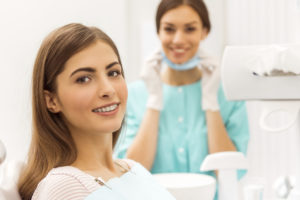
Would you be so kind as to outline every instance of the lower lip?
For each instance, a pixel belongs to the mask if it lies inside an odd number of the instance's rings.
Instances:
[[[94,112],[98,115],[105,116],[111,116],[115,115],[118,111],[119,107],[119,104],[116,109],[108,112]]]

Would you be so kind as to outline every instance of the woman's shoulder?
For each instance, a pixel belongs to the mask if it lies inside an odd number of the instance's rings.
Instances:
[[[126,158],[122,159],[116,159],[115,162],[117,162],[120,166],[128,171],[132,169],[137,163],[136,161],[129,159]]]
[[[94,180],[92,177],[76,168],[69,166],[63,166],[65,167],[60,167],[50,170],[46,177],[39,183],[35,191],[32,200],[38,199],[48,200],[57,199],[82,199],[100,187]]]
[[[152,176],[151,174],[144,166],[137,162],[133,160],[129,159],[119,159],[118,162],[122,162],[123,163],[129,167],[128,169],[130,169],[127,171],[130,171],[137,175],[147,177]]]

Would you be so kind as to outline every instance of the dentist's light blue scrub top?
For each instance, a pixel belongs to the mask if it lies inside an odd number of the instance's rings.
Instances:
[[[151,172],[156,173],[181,172],[202,173],[214,176],[214,172],[200,172],[200,167],[203,161],[208,154],[207,130],[205,114],[202,108],[202,102],[201,80],[188,85],[178,86],[163,85],[163,109],[160,115],[159,130],[157,148],[155,159]],[[128,96],[126,122],[117,147],[117,157],[124,158],[127,150],[131,144],[137,133],[143,119],[146,108],[146,104],[148,96],[147,89],[143,81],[137,81],[132,83],[128,87],[129,94]],[[220,87],[218,94],[218,99],[220,108],[220,112],[227,131],[237,150],[246,154],[249,139],[248,122],[245,103],[241,101],[226,101],[222,88]],[[241,170],[237,173],[239,178],[246,172]]]

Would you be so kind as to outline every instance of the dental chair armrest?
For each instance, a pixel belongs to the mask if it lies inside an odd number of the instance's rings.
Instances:
[[[18,187],[17,185],[20,174],[21,171],[24,165],[24,163],[25,162],[13,160],[15,161],[10,161],[6,160],[0,167],[0,199],[3,200],[21,200],[20,196],[18,192]]]

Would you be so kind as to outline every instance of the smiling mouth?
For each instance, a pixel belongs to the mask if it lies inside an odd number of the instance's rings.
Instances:
[[[97,113],[101,113],[110,112],[116,110],[118,108],[119,104],[112,104],[112,105],[104,107],[93,109],[92,111]]]

